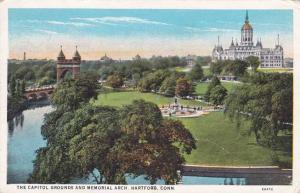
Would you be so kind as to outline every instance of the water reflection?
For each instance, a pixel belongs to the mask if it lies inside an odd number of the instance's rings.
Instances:
[[[53,107],[49,106],[44,107],[26,110],[21,114],[16,117],[12,120],[8,122],[8,154],[7,177],[7,183],[26,183],[28,176],[32,171],[33,167],[32,161],[34,160],[36,155],[35,151],[39,148],[45,146],[46,142],[41,135],[40,128],[42,124],[43,120],[44,114],[52,111]]]
[[[13,118],[13,119],[8,121],[8,132],[10,138],[13,134],[15,127],[23,128],[24,118],[23,112],[21,113],[20,113]]]

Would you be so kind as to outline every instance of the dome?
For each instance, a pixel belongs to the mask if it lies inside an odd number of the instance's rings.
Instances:
[[[242,26],[242,30],[252,30],[253,29],[250,23],[248,22],[247,22]]]
[[[244,24],[242,27],[242,30],[252,30],[252,27],[250,23],[249,24],[249,20],[248,11],[246,11],[245,23]]]

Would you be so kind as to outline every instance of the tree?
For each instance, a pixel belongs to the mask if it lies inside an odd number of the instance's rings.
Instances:
[[[16,93],[16,81],[15,76],[12,76],[11,79],[9,86],[10,90],[11,96],[14,96]]]
[[[236,60],[232,61],[226,61],[224,70],[225,72],[226,73],[231,75],[238,76],[238,77],[243,76],[246,72],[248,65],[249,64],[245,61],[241,60]]]
[[[224,67],[224,65],[222,61],[219,60],[215,62],[212,62],[210,66],[210,70],[214,75],[218,75],[221,74],[222,71]]]
[[[23,79],[20,83],[20,92],[22,97],[25,92],[25,90],[26,84],[24,80]]]
[[[273,147],[276,145],[277,136],[279,131],[292,131],[293,109],[293,76],[290,74],[270,73],[272,74],[256,73],[251,76],[248,83],[241,86],[233,92],[229,94],[225,103],[226,105],[226,113],[231,119],[235,119],[239,124],[242,118],[245,118],[251,121],[250,132],[255,134],[258,143]]]
[[[213,87],[210,92],[209,101],[211,102],[215,105],[220,105],[224,104],[225,97],[227,96],[227,92],[226,88],[221,85],[216,85],[218,86]]]
[[[112,160],[119,160],[123,163],[121,165],[124,170],[128,170],[136,176],[143,175],[153,184],[160,178],[164,179],[167,184],[173,184],[178,180],[177,177],[176,171],[182,169],[182,165],[184,159],[181,153],[185,153],[189,154],[195,147],[195,141],[189,131],[183,126],[181,122],[173,120],[164,120],[159,109],[155,104],[139,100],[129,105],[125,106],[121,111],[120,115],[121,119],[121,129],[126,135],[123,134],[121,139],[117,146],[116,152],[112,154],[115,158]]]
[[[217,78],[219,77],[213,76],[211,81],[208,86],[208,87],[204,96],[204,98],[206,101],[210,101],[210,96],[211,90],[215,87],[219,85],[221,85],[221,83],[219,79]]]
[[[184,78],[179,78],[176,82],[176,88],[175,92],[177,96],[183,97],[191,95],[193,90],[192,85]]]
[[[42,128],[42,134],[48,141],[47,146],[39,149],[34,164],[34,169],[29,179],[29,183],[69,183],[72,178],[77,177],[82,178],[92,174],[97,184],[126,184],[125,174],[130,174],[136,177],[142,175],[153,184],[159,179],[164,179],[167,184],[173,184],[177,182],[178,178],[176,171],[181,168],[185,160],[182,154],[190,154],[192,150],[196,148],[194,139],[189,131],[177,120],[164,120],[158,107],[152,103],[139,100],[120,109],[116,109],[111,107],[93,106],[89,104],[84,105],[79,108],[73,113],[61,113],[56,110],[46,116],[45,122]]]
[[[118,74],[114,74],[107,77],[107,83],[110,87],[115,88],[120,88],[124,83],[122,76],[121,76]]]
[[[161,87],[160,88],[160,92],[165,95],[168,96],[173,97],[175,94],[176,84],[176,80],[175,75],[171,75],[173,76],[170,76],[166,78],[165,79],[162,83]]]
[[[166,70],[158,70],[152,73],[147,74],[139,83],[139,87],[140,91],[145,92],[155,91],[155,92],[159,91],[160,87],[161,87],[162,83],[166,77],[170,76],[170,71]]]
[[[86,103],[87,102],[91,99],[96,99],[97,97],[97,91],[96,91],[98,88],[97,77],[89,73],[80,73],[75,80],[66,80],[59,84],[58,85],[51,96],[51,103],[60,110],[65,111],[73,111],[79,108],[82,103]]]
[[[259,58],[255,56],[250,56],[246,58],[246,62],[247,62],[249,67],[251,67],[251,69],[255,72],[256,72],[258,67],[259,67],[260,63]]]
[[[195,64],[197,65],[194,65],[190,72],[189,71],[188,78],[192,81],[198,81],[202,79],[204,77],[203,70],[200,64]]]

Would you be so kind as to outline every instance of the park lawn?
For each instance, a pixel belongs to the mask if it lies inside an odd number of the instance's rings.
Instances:
[[[236,124],[225,117],[222,112],[211,112],[213,113],[196,118],[178,118],[193,135],[197,142],[197,149],[193,150],[190,155],[185,155],[187,165],[188,164],[210,165],[229,166],[262,166],[273,165],[271,157],[271,150],[258,145],[253,135],[249,136],[247,133],[249,126],[249,122],[243,122],[239,129],[236,128]],[[114,92],[99,94],[97,100],[93,102],[96,105],[106,105],[118,107],[129,104],[134,100],[141,99],[154,103],[158,105],[173,103],[174,99],[151,93],[129,92],[123,91],[125,92]],[[192,105],[192,103],[202,104],[196,101],[186,100],[179,99],[179,102],[186,105]],[[291,160],[291,156],[279,151],[279,157],[283,160]]]
[[[186,70],[186,68],[182,67],[175,67],[175,71],[180,72],[185,72]]]
[[[133,99],[134,100],[142,99],[146,101],[152,102],[158,105],[164,105],[174,103],[174,98],[167,97],[152,93],[143,93],[136,91],[129,92],[123,91],[125,92],[112,92],[100,94],[99,93],[98,98],[94,103],[97,105],[106,105],[120,107],[123,105],[127,105],[132,103]],[[179,99],[178,102],[184,105],[195,106],[206,106],[206,104],[198,101],[191,100],[187,100]]]
[[[214,112],[202,117],[194,118],[180,118],[186,128],[188,128],[197,141],[197,149],[193,150],[191,154],[185,156],[187,164],[213,165],[228,166],[265,166],[272,165],[271,150],[263,147],[257,144],[254,135],[248,136],[247,129],[249,126],[249,122],[244,122],[238,130],[235,123],[231,121],[221,112]]]
[[[271,73],[293,73],[293,69],[287,68],[259,68],[256,70],[260,72]]]
[[[209,82],[200,82],[202,83],[198,83],[196,86],[195,90],[198,95],[204,95],[206,92],[207,88],[209,84]],[[222,85],[226,88],[228,92],[231,92],[236,86],[237,85],[241,83],[225,82],[221,82]]]

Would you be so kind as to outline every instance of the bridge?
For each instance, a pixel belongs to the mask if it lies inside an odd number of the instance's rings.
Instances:
[[[24,94],[27,100],[31,101],[33,100],[46,99],[52,94],[54,89],[56,85],[44,85],[46,86],[36,87],[29,87],[25,89],[25,94]]]

